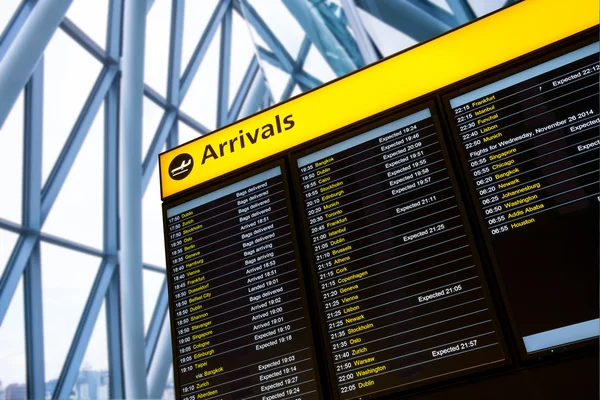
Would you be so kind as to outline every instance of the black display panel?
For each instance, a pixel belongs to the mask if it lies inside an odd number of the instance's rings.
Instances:
[[[364,133],[299,154],[295,162],[302,201],[302,212],[311,249],[310,254],[318,287],[321,317],[326,333],[331,373],[337,397],[342,399],[373,398],[447,376],[501,363],[505,358],[479,263],[474,253],[469,231],[465,224],[437,126],[428,107]]]
[[[522,351],[530,354],[597,337],[600,329],[598,313],[599,227],[599,150],[600,146],[599,87],[599,46],[597,42],[547,57],[545,61],[484,85],[472,86],[448,96],[454,137],[489,250],[500,276]]]
[[[311,330],[306,312],[304,285],[296,256],[286,183],[281,168],[277,166],[223,187],[213,189],[177,205],[165,205],[165,223],[167,247],[175,381],[177,398],[184,399],[321,399],[316,380]]]

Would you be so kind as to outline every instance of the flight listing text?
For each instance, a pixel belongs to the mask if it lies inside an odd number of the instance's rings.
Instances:
[[[475,267],[474,260],[431,114],[425,110],[299,159],[298,164],[313,257],[316,269],[337,388],[342,399],[358,398],[393,390],[401,390],[403,386],[452,373],[502,361],[504,357],[482,287],[484,283]]]
[[[186,400],[213,399],[249,399],[264,400],[287,399],[318,399],[310,337],[308,333],[296,261],[291,236],[291,231],[282,178],[280,172],[264,180],[249,178],[223,190],[227,193],[196,205],[177,209],[167,220],[169,265],[173,285],[172,289],[174,308],[171,315],[175,320],[174,341],[178,357],[174,364],[180,381],[180,398]]]

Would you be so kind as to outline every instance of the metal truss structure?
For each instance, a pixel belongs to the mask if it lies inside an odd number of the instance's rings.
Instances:
[[[148,328],[144,333],[141,282],[142,269],[165,273],[164,266],[142,264],[141,219],[141,199],[157,167],[158,154],[164,147],[171,148],[179,144],[179,121],[201,135],[208,133],[206,125],[182,111],[180,107],[213,41],[219,41],[219,67],[217,105],[217,128],[291,97],[296,86],[305,91],[322,84],[320,80],[303,68],[310,49],[313,45],[337,76],[341,76],[384,56],[364,23],[365,12],[418,42],[431,38],[477,17],[468,0],[447,0],[445,9],[427,0],[221,0],[217,4],[186,66],[182,62],[182,43],[185,0],[170,0],[171,8],[166,97],[143,82],[145,15],[153,6],[154,0],[109,0],[106,44],[102,47],[65,15],[73,0],[23,0],[0,37],[0,129],[24,87],[24,133],[22,179],[22,219],[20,224],[0,218],[0,228],[19,235],[0,280],[0,329],[19,283],[23,278],[27,390],[28,398],[41,399],[46,398],[45,353],[41,270],[46,267],[40,253],[40,243],[49,243],[78,252],[99,257],[101,262],[55,388],[51,398],[68,399],[74,386],[97,319],[106,318],[109,371],[109,397],[114,398],[161,398],[171,364],[170,335],[166,279],[162,284]],[[77,118],[47,180],[42,183],[42,147],[44,87],[44,49],[58,28],[65,33],[102,64],[102,69]],[[91,167],[103,170],[103,247],[94,248],[42,231],[43,224],[54,205],[94,120],[102,105],[104,114],[104,164]],[[245,20],[254,36],[255,52],[233,99],[229,99],[232,41],[232,17],[234,13]],[[281,2],[302,28],[304,37],[297,54],[291,54],[255,8],[257,1]],[[130,156],[141,148],[142,95],[164,110],[160,122],[146,153],[138,159]],[[275,96],[269,86],[265,63],[286,73],[288,81],[281,95]],[[103,303],[106,313],[100,314]]]

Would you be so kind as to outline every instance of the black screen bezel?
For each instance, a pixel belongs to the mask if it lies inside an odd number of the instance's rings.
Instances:
[[[360,125],[341,129],[317,141],[313,141],[310,145],[289,154],[291,174],[294,185],[295,199],[297,207],[295,211],[301,221],[297,223],[303,228],[299,235],[302,239],[302,246],[307,262],[310,266],[314,293],[317,297],[318,318],[320,323],[322,345],[325,350],[327,364],[335,399],[339,400],[338,384],[335,380],[335,370],[330,350],[325,318],[325,313],[321,299],[317,276],[316,265],[312,256],[307,218],[303,205],[302,188],[298,171],[297,162],[298,158],[366,132],[426,108],[430,110],[444,159],[448,168],[451,185],[455,193],[458,206],[473,256],[475,266],[482,283],[482,288],[489,311],[505,358],[501,361],[443,375],[413,382],[402,386],[380,391],[375,395],[362,398],[369,399],[381,399],[401,393],[417,390],[425,386],[447,381],[456,378],[461,378],[467,375],[472,375],[511,364],[512,360],[510,353],[507,348],[503,330],[498,318],[496,307],[492,300],[488,286],[487,276],[484,272],[472,229],[462,200],[463,194],[458,185],[450,159],[446,142],[442,132],[439,110],[433,98],[429,97],[401,105],[361,121]]]
[[[506,284],[497,261],[491,241],[491,237],[485,226],[485,218],[477,200],[477,194],[467,164],[465,151],[458,141],[459,132],[451,119],[454,114],[449,101],[458,96],[540,64],[598,41],[599,30],[596,26],[525,55],[506,64],[483,72],[452,85],[439,93],[442,104],[442,114],[446,120],[448,141],[456,155],[456,161],[462,177],[463,183],[467,192],[465,197],[469,202],[475,220],[474,222],[481,234],[479,241],[485,252],[494,273],[504,306],[507,312],[514,341],[517,347],[520,359],[526,362],[542,358],[554,357],[562,353],[587,347],[597,345],[599,338],[592,338],[527,353],[523,342],[523,338],[513,312],[514,306],[509,299]]]
[[[292,207],[290,188],[289,175],[285,160],[274,157],[226,175],[217,181],[211,181],[210,185],[203,186],[179,196],[174,196],[162,204],[164,241],[165,251],[169,314],[171,330],[171,340],[175,393],[176,399],[181,400],[183,396],[180,392],[181,387],[177,370],[179,366],[177,350],[175,318],[170,315],[174,311],[173,280],[171,262],[168,252],[168,233],[167,229],[168,223],[167,210],[173,207],[217,190],[275,167],[281,167],[281,175],[289,221],[291,236],[296,262],[296,269],[298,273],[298,281],[307,332],[312,333],[309,343],[318,396],[323,398],[324,388],[321,379],[322,373],[314,337],[315,329],[309,310],[310,295],[305,291],[307,286],[298,248],[297,229]]]

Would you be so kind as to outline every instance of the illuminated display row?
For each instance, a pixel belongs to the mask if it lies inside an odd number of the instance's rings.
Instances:
[[[322,303],[337,388],[342,399],[358,398],[451,373],[501,361],[504,357],[487,302],[482,278],[473,256],[434,123],[430,110],[426,109],[300,158],[298,165],[312,252]]]
[[[316,399],[321,397],[317,392],[312,356],[313,352],[307,325],[305,305],[292,239],[287,202],[280,168],[276,167],[167,210],[167,227],[169,262],[172,284],[171,288],[177,359],[175,363],[181,399]]]
[[[469,182],[482,222],[491,236],[487,240],[506,286],[505,290],[525,349],[529,353],[591,338],[600,334],[598,315],[598,269],[600,174],[599,43],[595,42],[450,99],[453,115],[453,127],[462,155],[464,168],[470,176]],[[544,290],[532,291],[533,286]]]

